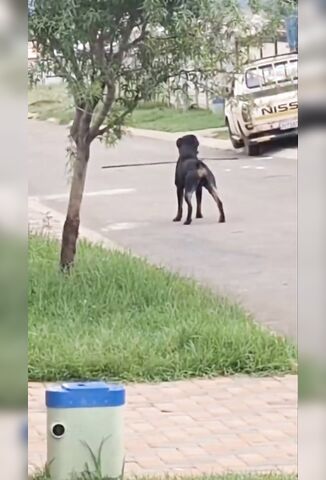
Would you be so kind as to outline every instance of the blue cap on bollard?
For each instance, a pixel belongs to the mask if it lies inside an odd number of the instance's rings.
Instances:
[[[80,408],[103,407],[115,407],[125,405],[125,389],[123,385],[115,384],[110,384],[100,381],[95,382],[81,382],[63,383],[62,385],[49,387],[46,391],[46,406],[49,408]]]

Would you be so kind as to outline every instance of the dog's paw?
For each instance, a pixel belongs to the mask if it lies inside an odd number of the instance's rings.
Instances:
[[[173,222],[177,222],[181,221],[181,217],[175,217],[173,220]]]
[[[184,223],[184,225],[190,225],[191,224],[191,220],[186,220]]]
[[[203,217],[202,213],[197,213],[196,216],[197,219],[202,219]]]
[[[221,217],[223,218],[220,218],[218,223],[225,223],[226,219],[225,221],[225,217]]]

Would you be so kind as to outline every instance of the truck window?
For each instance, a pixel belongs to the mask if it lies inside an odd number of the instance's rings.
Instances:
[[[256,88],[268,85],[275,82],[273,68],[271,64],[269,65],[265,65],[262,67],[249,69],[246,73],[246,83],[248,88]]]
[[[282,82],[287,81],[288,78],[286,66],[286,62],[280,62],[275,64],[275,73],[276,81],[278,82]]]
[[[255,88],[260,87],[263,82],[262,71],[260,71],[256,69],[252,68],[254,69],[251,69],[246,72],[246,83],[248,88]]]
[[[263,81],[263,86],[271,85],[271,84],[275,83],[275,73],[273,67],[274,66],[270,64],[262,67],[260,67],[263,73],[264,83]]]
[[[289,62],[286,64],[287,72],[288,77],[292,78],[295,80],[299,79],[298,78],[298,64],[297,60],[293,60]]]
[[[297,75],[297,60],[293,60],[289,62],[280,62],[275,64],[275,72],[278,83],[288,81],[292,79],[295,80],[298,78]]]
[[[272,64],[265,65],[247,70],[246,75],[245,74],[247,88],[252,89],[289,81],[297,79],[297,60],[293,60],[289,62],[285,61]]]

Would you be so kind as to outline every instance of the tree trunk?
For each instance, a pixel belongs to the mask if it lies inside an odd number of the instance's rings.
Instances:
[[[69,200],[67,214],[63,230],[61,250],[61,258],[60,263],[61,269],[65,271],[70,269],[73,265],[76,251],[76,246],[78,235],[80,220],[80,212],[84,189],[88,162],[90,153],[90,146],[86,143],[83,142],[77,145],[77,154],[75,159]]]
[[[197,83],[195,85],[195,103],[197,108],[199,108],[199,89]]]
[[[209,110],[210,104],[209,99],[208,86],[207,79],[205,82],[205,97],[206,109]]]

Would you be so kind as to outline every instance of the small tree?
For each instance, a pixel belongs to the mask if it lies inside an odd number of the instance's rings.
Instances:
[[[139,102],[169,80],[170,88],[179,84],[180,77],[202,84],[212,84],[223,64],[231,65],[234,57],[233,44],[230,40],[235,30],[246,32],[248,27],[236,0],[50,0],[35,0],[31,3],[29,26],[31,34],[40,49],[43,67],[64,78],[75,103],[75,114],[70,134],[75,150],[71,188],[67,214],[62,236],[61,265],[64,270],[73,265],[80,221],[80,212],[91,145],[98,136],[111,143],[120,138],[126,117],[132,112]]]

